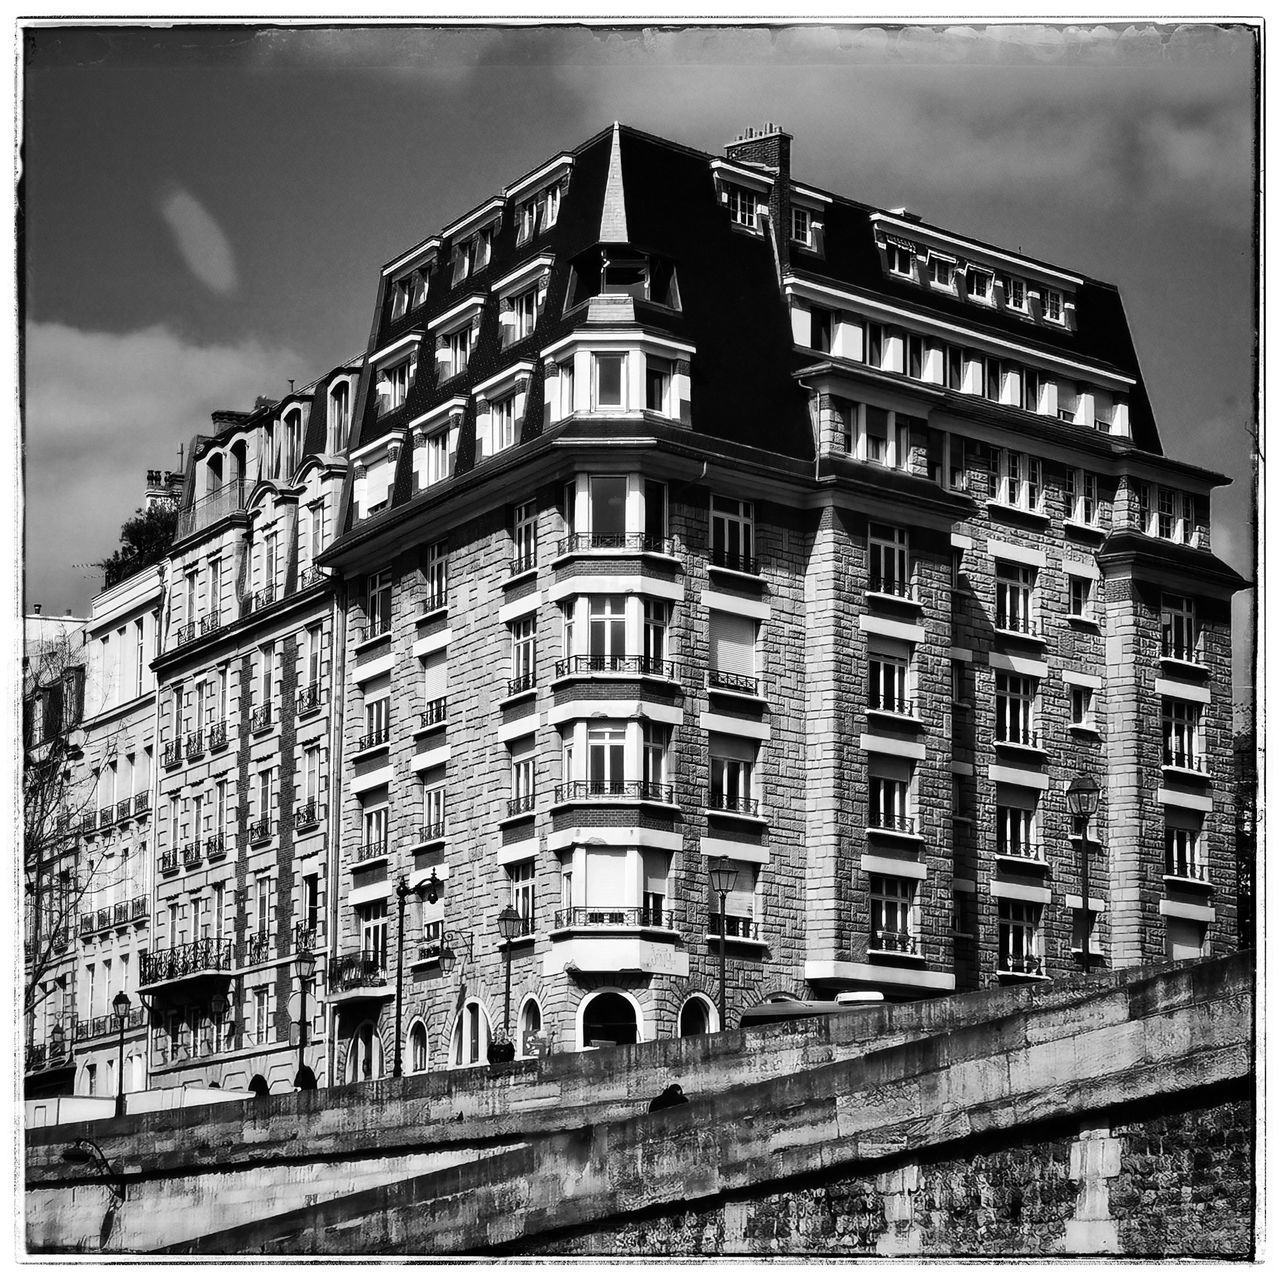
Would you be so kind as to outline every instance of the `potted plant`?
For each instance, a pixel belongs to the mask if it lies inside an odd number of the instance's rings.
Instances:
[[[487,1053],[488,1061],[492,1064],[509,1062],[514,1060],[516,1047],[513,1041],[505,1034],[500,1034],[490,1039]]]

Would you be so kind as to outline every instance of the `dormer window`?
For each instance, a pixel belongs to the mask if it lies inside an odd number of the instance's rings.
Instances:
[[[954,274],[956,265],[953,259],[931,253],[928,260],[928,267],[929,281],[932,286],[954,292]]]
[[[1047,288],[1044,292],[1044,319],[1056,323],[1062,323],[1064,318],[1063,297],[1061,291]]]
[[[809,209],[792,206],[791,212],[791,239],[807,247],[812,245],[812,215]]]
[[[426,266],[407,273],[393,281],[391,316],[393,320],[398,319],[425,303],[427,295],[430,267]]]
[[[561,183],[555,183],[520,205],[517,214],[518,221],[517,244],[523,244],[541,232],[555,225],[558,218],[561,192]]]
[[[406,401],[412,377],[413,360],[410,356],[379,370],[375,386],[379,415],[383,415],[401,407]]]
[[[911,249],[897,243],[889,242],[886,246],[888,268],[891,274],[907,277],[914,276],[914,254]]]
[[[428,326],[435,335],[436,355],[439,382],[443,382],[458,376],[467,369],[478,335],[485,295],[478,293],[470,296],[431,322]]]
[[[328,452],[337,454],[347,448],[351,416],[351,382],[346,378],[336,382],[330,387],[328,401]]]
[[[397,432],[391,436],[377,441],[353,453],[352,460],[354,469],[353,498],[356,520],[364,519],[385,509],[389,505],[397,464],[403,444],[403,433]]]
[[[1027,308],[1026,280],[1013,276],[1004,276],[1001,281],[1005,296],[1005,303],[1008,308],[1021,312],[1025,312]]]
[[[756,193],[732,184],[725,184],[725,201],[732,223],[754,231],[759,229],[758,209],[759,201]]]
[[[454,376],[465,369],[471,355],[471,327],[467,325],[445,336],[444,341],[448,359],[448,376]]]
[[[494,224],[491,224],[456,242],[453,247],[451,261],[451,284],[456,285],[482,270],[490,263],[492,252],[492,244],[495,228]]]
[[[294,407],[285,414],[283,421],[283,464],[280,473],[283,477],[291,477],[301,462],[303,446],[303,415],[300,407]]]
[[[456,397],[412,422],[414,488],[416,493],[449,479],[453,474],[459,435],[466,401],[461,397]]]
[[[526,410],[530,381],[534,368],[532,361],[524,361],[475,386],[474,391],[476,406],[476,462],[516,445],[519,441]]]
[[[966,272],[966,289],[969,299],[974,301],[989,302],[991,299],[993,276],[991,272],[981,268],[969,267]]]

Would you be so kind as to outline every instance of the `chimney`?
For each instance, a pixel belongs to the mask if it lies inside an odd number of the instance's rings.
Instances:
[[[36,603],[33,607],[33,611],[35,615],[40,615],[42,611],[42,603]]]
[[[785,272],[790,264],[791,202],[790,181],[792,136],[774,122],[768,122],[761,130],[750,128],[725,148],[726,158],[773,174],[774,180],[768,203],[769,230],[774,242],[777,267],[780,273]]]

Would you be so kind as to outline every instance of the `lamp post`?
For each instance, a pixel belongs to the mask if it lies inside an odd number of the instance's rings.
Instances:
[[[118,1087],[114,1114],[118,1117],[125,1115],[124,1058],[124,1044],[126,1024],[131,1006],[130,997],[122,991],[115,996],[112,1004],[113,1010],[119,1024],[118,1079]]]
[[[1087,976],[1090,969],[1090,940],[1089,903],[1090,897],[1088,823],[1097,810],[1100,792],[1099,784],[1090,775],[1077,775],[1069,785],[1066,792],[1069,811],[1078,824],[1080,845],[1081,923],[1082,942],[1081,953],[1082,972]]]
[[[508,905],[499,912],[497,920],[498,930],[505,944],[505,989],[504,1012],[504,1034],[510,1039],[510,999],[511,983],[512,941],[521,931],[521,918],[513,906]]]
[[[719,950],[719,1012],[720,1030],[725,1030],[727,1025],[726,1008],[726,938],[727,928],[725,916],[726,897],[736,881],[737,872],[733,862],[726,858],[714,858],[709,862],[708,871],[712,891],[718,895],[720,931]]]
[[[470,934],[455,930],[447,930],[442,932],[440,941],[439,962],[442,974],[448,976],[453,970],[457,961],[457,954],[454,949],[455,945],[463,950],[468,961],[474,962],[473,940]]]
[[[308,949],[304,947],[297,954],[295,962],[299,979],[299,1012],[298,1067],[294,1083],[297,1088],[302,1089],[314,1087],[313,1079],[308,1076],[305,1061],[305,1050],[307,1043],[308,1022],[307,1007],[308,985],[315,971],[316,963],[315,955]]]
[[[396,985],[395,1032],[395,1049],[392,1076],[399,1079],[402,1075],[402,996],[405,905],[410,890],[407,879],[402,874],[396,888],[398,903],[397,964]]]

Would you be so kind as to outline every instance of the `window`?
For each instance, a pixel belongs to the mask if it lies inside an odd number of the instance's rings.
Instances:
[[[1024,369],[1022,375],[1022,396],[1021,407],[1026,411],[1036,413],[1040,412],[1044,385],[1044,378],[1038,371],[1030,369]]]
[[[1033,590],[1035,579],[1035,568],[1016,563],[996,561],[996,625],[999,629],[1034,635],[1034,624],[1032,618]]]
[[[811,305],[810,312],[811,336],[809,345],[819,351],[829,353],[833,350],[833,339],[836,329],[837,316],[832,310]]]
[[[885,334],[883,326],[876,323],[868,322],[865,327],[865,363],[874,368],[881,368],[883,364],[885,347]]]
[[[753,507],[751,502],[713,495],[711,502],[712,563],[716,566],[751,574],[758,571],[753,555]]]
[[[885,246],[889,273],[909,277],[914,275],[914,254],[912,250],[896,243],[891,242]]]
[[[392,319],[400,318],[408,312],[413,298],[413,278],[411,274],[396,279],[392,285],[392,304],[391,311]]]
[[[367,962],[380,968],[385,967],[388,941],[387,906],[385,899],[372,902],[357,906],[357,919],[360,937],[360,948]]]
[[[589,790],[593,794],[622,793],[625,778],[625,730],[621,725],[590,726],[587,733],[587,757]]]
[[[756,660],[757,624],[755,620],[735,614],[711,610],[708,621],[709,657],[708,683],[714,688],[727,689],[753,694],[757,693]]]
[[[407,398],[410,383],[411,361],[406,359],[379,371],[375,390],[378,400],[380,414],[385,414],[402,406]]]
[[[303,876],[301,882],[301,910],[300,915],[302,928],[314,934],[319,930],[321,924],[320,877],[319,873],[308,873]]]
[[[726,203],[732,223],[753,230],[758,229],[758,199],[755,193],[738,186],[728,185],[726,189]]]
[[[1096,524],[1098,516],[1098,481],[1095,473],[1079,469],[1067,469],[1065,487],[1067,518],[1078,523],[1091,526]]]
[[[521,923],[518,936],[528,936],[534,932],[535,916],[535,864],[533,860],[509,864],[508,869],[510,888],[510,904],[519,917]]]
[[[912,706],[908,698],[908,684],[910,664],[910,644],[904,643],[873,636],[869,657],[869,677],[868,704],[871,709],[905,715],[912,714]]]
[[[627,497],[628,481],[626,476],[591,476],[588,485],[588,518],[592,547],[624,546],[627,527]],[[575,503],[570,499],[566,505],[571,512]]]
[[[1018,277],[1008,276],[1003,279],[1006,305],[1010,308],[1022,312],[1026,312],[1026,284],[1024,280]]]
[[[599,409],[624,407],[624,391],[625,355],[618,353],[597,353],[592,355],[593,377],[593,407]]]
[[[1091,730],[1095,728],[1094,709],[1094,690],[1087,686],[1073,684],[1069,686],[1070,700],[1070,723],[1071,727]]]
[[[477,1001],[466,1002],[458,1018],[452,1035],[451,1058],[454,1066],[458,1067],[478,1064],[486,1060],[488,1048],[489,1026],[487,1017]]]
[[[448,355],[448,372],[444,377],[452,377],[461,373],[466,369],[471,353],[472,331],[470,323],[445,336],[445,349]]]
[[[998,450],[999,472],[999,486],[997,499],[1000,503],[1031,512],[1040,512],[1043,492],[1042,483],[1042,466],[1040,460],[1012,450]]]
[[[869,881],[871,935],[869,940],[870,950],[914,953],[918,947],[913,907],[915,888],[914,882],[904,878],[872,874]]]
[[[325,504],[322,500],[308,506],[308,520],[310,535],[310,557],[314,562],[324,550],[324,518]]]
[[[514,394],[490,404],[490,435],[492,452],[497,452],[511,447],[516,441],[516,427],[515,398]]]
[[[1165,854],[1165,875],[1204,882],[1208,880],[1207,868],[1202,859],[1200,846],[1201,831],[1196,827],[1171,825],[1167,823],[1164,832]]]
[[[1034,710],[1037,681],[1032,677],[1019,676],[998,670],[995,676],[996,698],[996,741],[1031,746],[1037,745],[1034,727]]]
[[[516,693],[532,688],[536,682],[536,619],[533,614],[513,621],[510,626],[511,671],[509,693]]]
[[[723,922],[721,918],[719,895],[708,888],[709,920],[709,933],[714,936],[754,938],[756,934],[755,918],[755,905],[757,869],[749,864],[736,864],[736,877],[725,898]]]
[[[386,741],[389,730],[389,715],[390,697],[386,693],[365,701],[365,735],[362,741],[365,747],[381,744]]]
[[[599,670],[620,669],[620,661],[626,654],[625,596],[592,596],[588,602],[589,636],[589,652],[592,659],[592,669]]]
[[[448,593],[448,544],[442,540],[428,545],[424,569],[424,575],[427,595],[426,608],[442,608],[447,603]]]
[[[1161,656],[1187,662],[1198,662],[1198,634],[1194,599],[1182,596],[1164,595],[1161,602],[1161,631],[1162,639]]]
[[[213,812],[215,833],[221,833],[228,829],[230,812],[229,801],[229,780],[224,777],[216,780],[214,787],[214,805]]]
[[[369,575],[366,584],[365,607],[369,638],[389,632],[391,627],[392,591],[392,578],[389,569]]]
[[[908,376],[916,380],[921,380],[924,376],[925,350],[924,340],[922,336],[914,334],[907,334],[904,339],[906,351],[906,366],[905,371]]]
[[[388,821],[388,810],[385,802],[364,809],[362,816],[362,828],[363,844],[359,852],[360,860],[381,856],[386,853]]]
[[[256,813],[259,823],[269,822],[275,811],[277,797],[276,788],[276,768],[272,766],[257,771]]]
[[[519,747],[512,746],[511,773],[511,811],[515,813],[531,811],[536,795],[536,758],[531,741]]]
[[[1068,574],[1069,616],[1092,620],[1093,616],[1093,601],[1094,579],[1087,577]]]
[[[904,470],[908,460],[908,420],[905,415],[897,414],[892,415],[892,423],[890,412],[876,406],[866,405],[861,407],[861,416],[864,425],[862,435],[862,455],[867,461]]]
[[[350,383],[345,380],[334,385],[329,394],[329,430],[328,448],[331,453],[341,452],[347,447],[350,423]]]
[[[141,695],[144,690],[144,686],[146,670],[145,660],[144,619],[140,618],[134,621],[134,648],[135,652],[134,675],[134,695]]]
[[[670,726],[646,720],[643,727],[642,758],[645,795],[648,799],[669,799],[665,791],[667,779],[667,759],[671,735]]]
[[[532,335],[536,326],[537,318],[537,288],[524,291],[508,300],[508,308],[504,314],[504,345],[522,340]]]
[[[962,349],[948,344],[944,349],[945,384],[948,389],[958,391],[964,391],[965,354]]]
[[[445,722],[447,708],[448,672],[448,650],[439,650],[425,656],[422,663],[424,707],[421,723],[423,727]]]
[[[1200,922],[1172,917],[1166,917],[1166,959],[1174,960],[1200,959],[1204,954],[1205,925]]]
[[[1029,801],[1031,797],[1023,798],[1006,795],[998,795],[996,811],[997,817],[997,853],[1002,856],[1035,859],[1039,858],[1039,849],[1035,838],[1036,820],[1036,809]]]
[[[667,542],[667,523],[666,486],[662,482],[647,480],[644,484],[643,496],[644,500],[644,550],[664,552],[669,550]]]
[[[910,812],[911,767],[908,762],[888,757],[873,757],[869,765],[869,793],[868,828],[910,833],[914,831],[914,822]]]
[[[992,273],[986,270],[974,267],[969,267],[966,272],[966,288],[969,299],[988,303],[991,299],[993,279]]]
[[[986,357],[984,361],[985,368],[984,387],[985,398],[997,403],[1002,402],[1002,396],[1003,380],[1005,371],[1003,363],[999,359],[992,357]]]
[[[1002,898],[998,902],[998,946],[997,967],[1007,972],[1040,974],[1042,970],[1039,935],[1040,905]]]
[[[910,573],[906,530],[872,522],[868,526],[868,587],[870,591],[905,597],[910,596]]]
[[[671,416],[671,399],[672,365],[671,360],[646,355],[646,409],[667,416]]]
[[[809,248],[812,242],[812,216],[810,210],[793,205],[791,209],[791,228],[790,233],[791,239]]]
[[[932,286],[954,291],[953,274],[956,264],[951,260],[931,253],[928,260],[929,281]]]
[[[664,674],[667,651],[667,634],[670,618],[670,603],[646,598],[643,603],[643,649],[644,671],[648,674]]]
[[[1200,771],[1203,765],[1197,754],[1200,711],[1199,704],[1180,699],[1164,697],[1162,701],[1162,725],[1164,745],[1164,765]]]
[[[427,1069],[428,1053],[427,1033],[424,1025],[419,1021],[411,1028],[409,1038],[409,1069],[411,1073],[421,1073]]]
[[[513,562],[511,568],[513,573],[518,573],[535,567],[537,563],[537,507],[536,502],[531,501],[515,506],[513,518]]]
[[[1055,323],[1061,323],[1064,317],[1063,308],[1063,296],[1060,290],[1046,289],[1044,293],[1044,318]]]
[[[557,379],[559,386],[558,402],[559,406],[559,418],[567,417],[575,411],[575,367],[574,360],[572,356],[557,365]]]

